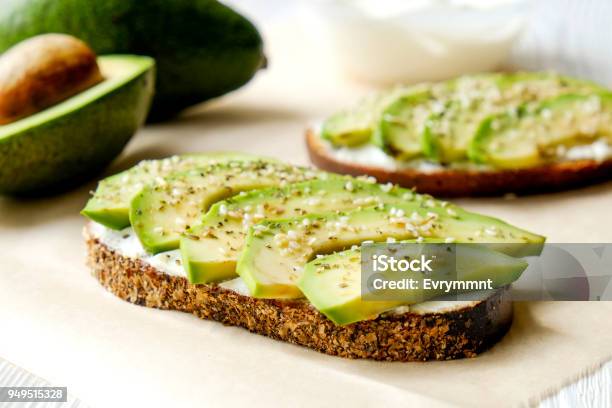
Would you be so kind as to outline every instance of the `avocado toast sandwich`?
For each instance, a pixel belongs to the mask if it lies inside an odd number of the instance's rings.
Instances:
[[[519,277],[528,264],[519,256],[535,255],[545,238],[506,223],[391,184],[379,184],[372,178],[343,176],[242,154],[202,154],[147,161],[101,182],[82,212],[90,221],[84,229],[91,271],[103,286],[122,299],[143,306],[182,311],[337,356],[392,361],[444,360],[474,356],[496,343],[508,329],[513,318],[508,286]],[[471,243],[464,253],[461,279],[491,279],[493,286],[457,302],[433,292],[406,291],[402,298],[371,302],[361,297],[361,251],[365,246],[382,242],[435,243]]]
[[[609,90],[590,82],[562,76],[554,73],[518,72],[468,75],[444,82],[397,87],[362,100],[354,107],[337,113],[326,119],[319,128],[307,130],[306,140],[312,162],[322,169],[352,175],[370,174],[383,182],[392,182],[407,187],[415,187],[418,192],[444,196],[469,196],[556,190],[608,178],[612,173],[612,94]]]

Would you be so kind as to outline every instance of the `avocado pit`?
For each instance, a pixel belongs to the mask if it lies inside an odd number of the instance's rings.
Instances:
[[[103,77],[97,62],[96,55],[88,45],[74,37],[62,34],[44,34],[19,43],[0,56],[0,125],[8,124],[43,110],[67,99],[103,81]]]

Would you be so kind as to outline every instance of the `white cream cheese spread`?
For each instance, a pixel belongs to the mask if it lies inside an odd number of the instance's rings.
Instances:
[[[607,140],[599,140],[591,144],[574,146],[561,152],[564,159],[569,160],[594,160],[600,162],[612,158],[612,147]]]
[[[423,159],[418,159],[407,161],[401,161],[387,154],[377,146],[367,143],[363,145],[354,147],[335,147],[327,140],[320,139],[331,156],[341,162],[358,164],[367,166],[378,167],[391,171],[395,171],[403,169],[412,169],[420,171],[424,173],[433,173],[447,169],[483,171],[486,170],[494,170],[494,168],[489,166],[468,162],[452,163],[446,166]],[[601,162],[612,158],[612,146],[608,141],[601,139],[589,144],[573,146],[569,148],[562,148],[558,149],[557,153],[559,161],[593,160]]]

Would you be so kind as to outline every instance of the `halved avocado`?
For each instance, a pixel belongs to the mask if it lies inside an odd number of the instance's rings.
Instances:
[[[98,57],[98,64],[105,79],[100,83],[72,97],[49,108],[25,118],[0,127],[0,193],[19,195],[37,195],[73,185],[99,171],[117,156],[144,121],[150,106],[153,94],[155,61],[151,58],[129,55],[111,55]]]

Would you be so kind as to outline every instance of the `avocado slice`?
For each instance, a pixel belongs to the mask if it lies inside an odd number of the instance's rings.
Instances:
[[[443,106],[443,103],[435,103],[433,95],[431,91],[424,91],[420,93],[404,96],[397,99],[385,109],[375,129],[375,144],[388,150],[401,160],[406,160],[423,155],[420,139],[425,120],[433,106]]]
[[[349,109],[342,110],[330,117],[323,123],[321,131],[321,137],[329,141],[335,146],[346,146],[350,147],[363,144],[371,140],[373,136],[373,130],[381,114],[388,104],[402,95],[409,95],[422,92],[429,86],[425,85],[418,85],[410,87],[396,87],[388,91],[369,96],[363,99],[355,106]]]
[[[414,239],[419,237],[452,239],[463,242],[517,243],[533,243],[540,246],[545,238],[512,226],[494,218],[472,213],[457,214],[444,208],[426,208],[415,202],[398,205],[387,205],[341,213],[314,215],[283,220],[265,221],[249,229],[245,245],[237,264],[237,273],[242,277],[253,296],[261,298],[300,298],[302,294],[297,285],[302,275],[304,266],[317,254],[334,252],[369,240],[379,242],[390,238],[398,240]]]
[[[441,112],[432,113],[425,122],[422,134],[422,145],[425,156],[437,162],[446,163],[466,160],[468,147],[480,124],[486,117],[506,111],[513,111],[523,104],[535,102],[569,93],[583,93],[602,92],[602,87],[590,82],[569,78],[552,73],[533,73],[522,72],[495,76],[477,93],[461,91],[457,92],[452,99]]]
[[[469,158],[476,162],[489,164],[499,168],[519,168],[537,166],[558,159],[560,154],[568,147],[592,143],[600,139],[612,140],[612,93],[601,93],[592,95],[582,95],[568,94],[543,102],[532,109],[523,109],[514,114],[504,114],[490,117],[483,121],[469,147]]]
[[[254,25],[247,19],[229,7],[215,0],[108,0],[102,1],[80,0],[3,0],[0,9],[0,52],[25,39],[38,34],[49,33],[64,33],[73,35],[89,44],[100,55],[122,53],[151,56],[157,61],[157,77],[154,101],[150,117],[158,121],[175,115],[187,107],[229,92],[248,82],[265,63],[262,38]],[[113,112],[123,112],[122,107],[116,107]],[[112,124],[114,120],[102,121],[105,125]]]
[[[359,249],[338,252],[318,258],[306,264],[303,275],[297,284],[298,288],[317,310],[339,326],[365,320],[373,319],[384,312],[403,305],[403,301],[397,300],[363,301],[361,297],[361,254]]]
[[[236,276],[236,261],[243,247],[249,227],[259,222],[272,219],[296,217],[308,214],[341,211],[380,204],[418,202],[424,205],[439,206],[444,205],[462,212],[457,207],[418,195],[411,190],[389,185],[381,185],[368,181],[343,177],[292,184],[286,187],[257,190],[219,202],[213,205],[200,224],[190,229],[180,240],[182,257],[189,281],[193,283],[208,283],[232,278]]]
[[[214,202],[233,196],[244,191],[276,186],[319,178],[327,178],[327,174],[309,169],[286,164],[257,160],[255,161],[231,161],[227,163],[220,163],[193,170],[171,174],[159,182],[144,187],[133,199],[130,205],[130,222],[143,247],[152,254],[179,248],[180,235],[197,223]]]
[[[343,251],[316,259],[306,264],[303,275],[297,286],[316,309],[337,324],[342,325],[375,318],[382,313],[399,306],[419,303],[441,295],[459,294],[458,290],[446,293],[443,289],[424,289],[423,278],[435,280],[449,278],[448,273],[452,279],[465,281],[491,279],[491,287],[497,288],[507,285],[517,280],[528,265],[526,261],[509,256],[478,244],[462,244],[454,245],[440,244],[438,240],[426,240],[421,244],[405,246],[401,250],[416,259],[423,253],[433,253],[438,261],[450,253],[456,261],[452,271],[434,267],[432,272],[427,275],[411,271],[401,272],[403,278],[410,278],[419,283],[417,289],[403,290],[401,300],[363,300],[361,284],[361,254],[359,249]]]
[[[414,93],[410,95],[402,95],[387,106],[380,116],[380,119],[375,129],[375,143],[401,160],[409,160],[423,155],[422,135],[427,121],[431,114],[439,114],[447,109],[455,94],[475,94],[488,87],[497,78],[498,74],[478,74],[461,77],[432,85],[426,89],[422,89],[420,93]]]
[[[149,108],[153,90],[155,64],[152,58],[128,55],[111,55],[98,57],[98,64],[105,80],[70,98],[32,115],[0,127],[0,193],[18,195],[40,194],[73,185],[99,171],[117,156],[143,122]]]
[[[194,154],[175,156],[159,160],[144,160],[131,168],[100,181],[93,195],[80,213],[92,220],[112,229],[120,230],[130,226],[129,215],[129,207],[132,200],[143,187],[174,172],[186,171],[211,164],[237,160],[273,160],[258,156],[236,153],[216,152],[218,153]]]

